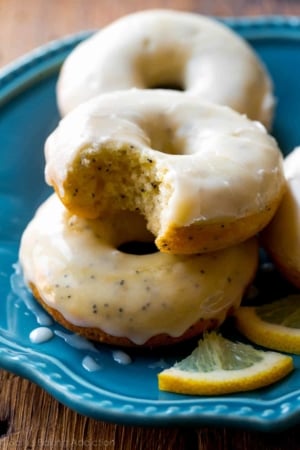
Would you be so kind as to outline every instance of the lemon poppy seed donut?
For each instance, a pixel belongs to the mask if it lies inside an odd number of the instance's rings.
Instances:
[[[173,86],[201,99],[227,105],[254,120],[261,121],[267,128],[271,125],[274,106],[273,90],[270,77],[265,67],[248,44],[226,26],[212,19],[195,14],[170,10],[148,10],[123,17],[95,34],[77,46],[67,58],[62,68],[57,85],[57,98],[60,111],[64,115],[81,103],[105,92],[133,88],[149,88]]]
[[[287,182],[287,190],[273,219],[261,234],[261,239],[262,243],[278,268],[286,278],[288,280],[297,287],[300,288],[300,147],[296,147],[284,160],[284,171]]]
[[[121,212],[103,219],[87,220],[73,215],[63,207],[57,196],[52,195],[39,209],[23,234],[20,249],[20,261],[25,279],[42,305],[63,325],[92,339],[112,344],[153,346],[171,344],[196,335],[208,328],[213,328],[221,324],[230,312],[239,306],[243,293],[251,281],[257,268],[258,246],[255,239],[226,250],[207,255],[171,255],[158,252],[140,255],[123,253],[120,249],[120,245],[131,241],[146,242],[152,241],[153,237],[146,229],[143,218],[135,213]]]
[[[173,253],[200,253],[217,250],[242,241],[255,234],[266,225],[273,215],[283,194],[285,183],[282,166],[282,156],[275,141],[259,122],[254,122],[226,107],[204,102],[180,92],[161,90],[130,90],[104,94],[81,105],[66,116],[48,138],[45,146],[46,162],[46,180],[55,190],[66,207],[79,216],[90,218],[108,215],[120,209],[140,212],[145,216],[148,228],[156,238],[156,244],[161,251]]]

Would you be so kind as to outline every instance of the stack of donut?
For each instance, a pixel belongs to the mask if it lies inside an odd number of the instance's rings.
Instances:
[[[284,277],[295,287],[300,288],[300,147],[296,147],[284,160],[284,171],[286,179],[287,188],[279,207],[273,219],[264,229],[261,234],[261,242],[264,247],[275,264]]]
[[[274,139],[266,130],[272,123],[273,106],[272,83],[263,65],[244,41],[220,23],[195,14],[158,10],[141,12],[122,18],[80,44],[64,62],[57,85],[57,100],[63,118],[46,142],[46,180],[56,191],[39,209],[22,236],[20,257],[25,279],[35,296],[56,320],[68,328],[89,338],[111,344],[154,346],[171,344],[197,335],[205,330],[218,327],[239,304],[256,271],[258,262],[258,245],[256,236],[272,219],[286,189],[281,153]],[[155,251],[130,250],[126,246],[131,243],[155,243]]]

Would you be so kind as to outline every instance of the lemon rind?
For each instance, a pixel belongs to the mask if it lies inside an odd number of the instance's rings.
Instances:
[[[219,370],[208,372],[189,372],[171,367],[158,374],[158,382],[160,390],[182,394],[199,395],[219,395],[252,390],[264,387],[274,383],[286,376],[292,371],[294,367],[292,357],[274,352],[268,351],[264,355],[261,361],[248,368],[236,370]]]
[[[256,314],[256,307],[241,307],[235,312],[236,326],[239,331],[252,342],[272,350],[282,351],[287,353],[300,354],[300,329],[291,328],[282,325],[274,324],[264,321]]]

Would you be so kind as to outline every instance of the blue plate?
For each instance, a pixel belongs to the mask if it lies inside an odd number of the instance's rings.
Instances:
[[[190,344],[168,350],[152,353],[131,351],[127,354],[132,360],[128,365],[124,354],[116,354],[116,350],[103,346],[96,346],[73,335],[55,323],[41,310],[23,284],[16,264],[20,237],[26,224],[32,216],[36,208],[50,192],[44,181],[44,166],[43,145],[46,137],[56,125],[59,119],[55,97],[55,86],[60,65],[72,48],[89,33],[57,41],[39,49],[0,72],[0,104],[1,108],[0,129],[0,286],[0,364],[3,368],[30,379],[42,387],[62,403],[82,414],[98,419],[122,423],[154,425],[193,425],[208,424],[245,427],[260,430],[276,430],[290,426],[300,421],[300,357],[294,357],[295,371],[284,380],[268,388],[242,394],[217,397],[191,397],[160,392],[157,387],[157,373],[191,350]],[[227,23],[250,42],[267,66],[274,81],[277,104],[277,112],[273,131],[285,155],[300,143],[300,20],[296,18],[273,17],[253,19],[227,19]],[[52,339],[39,343],[33,343],[29,334],[42,324],[53,334]]]

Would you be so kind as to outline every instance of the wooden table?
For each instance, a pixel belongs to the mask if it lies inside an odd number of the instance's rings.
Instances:
[[[197,450],[274,450],[284,449],[295,450],[300,448],[300,426],[279,434],[267,434],[237,429],[202,427],[188,429],[174,428],[146,428],[109,424],[84,417],[63,406],[33,383],[0,369],[0,449],[7,449],[102,449],[109,450],[116,449],[179,450],[184,449]],[[192,11],[211,15],[228,16],[282,14],[300,15],[300,3],[295,0],[178,0],[52,0],[0,0],[0,67],[38,46],[49,41],[80,30],[100,27],[120,16],[138,9],[160,7]]]

